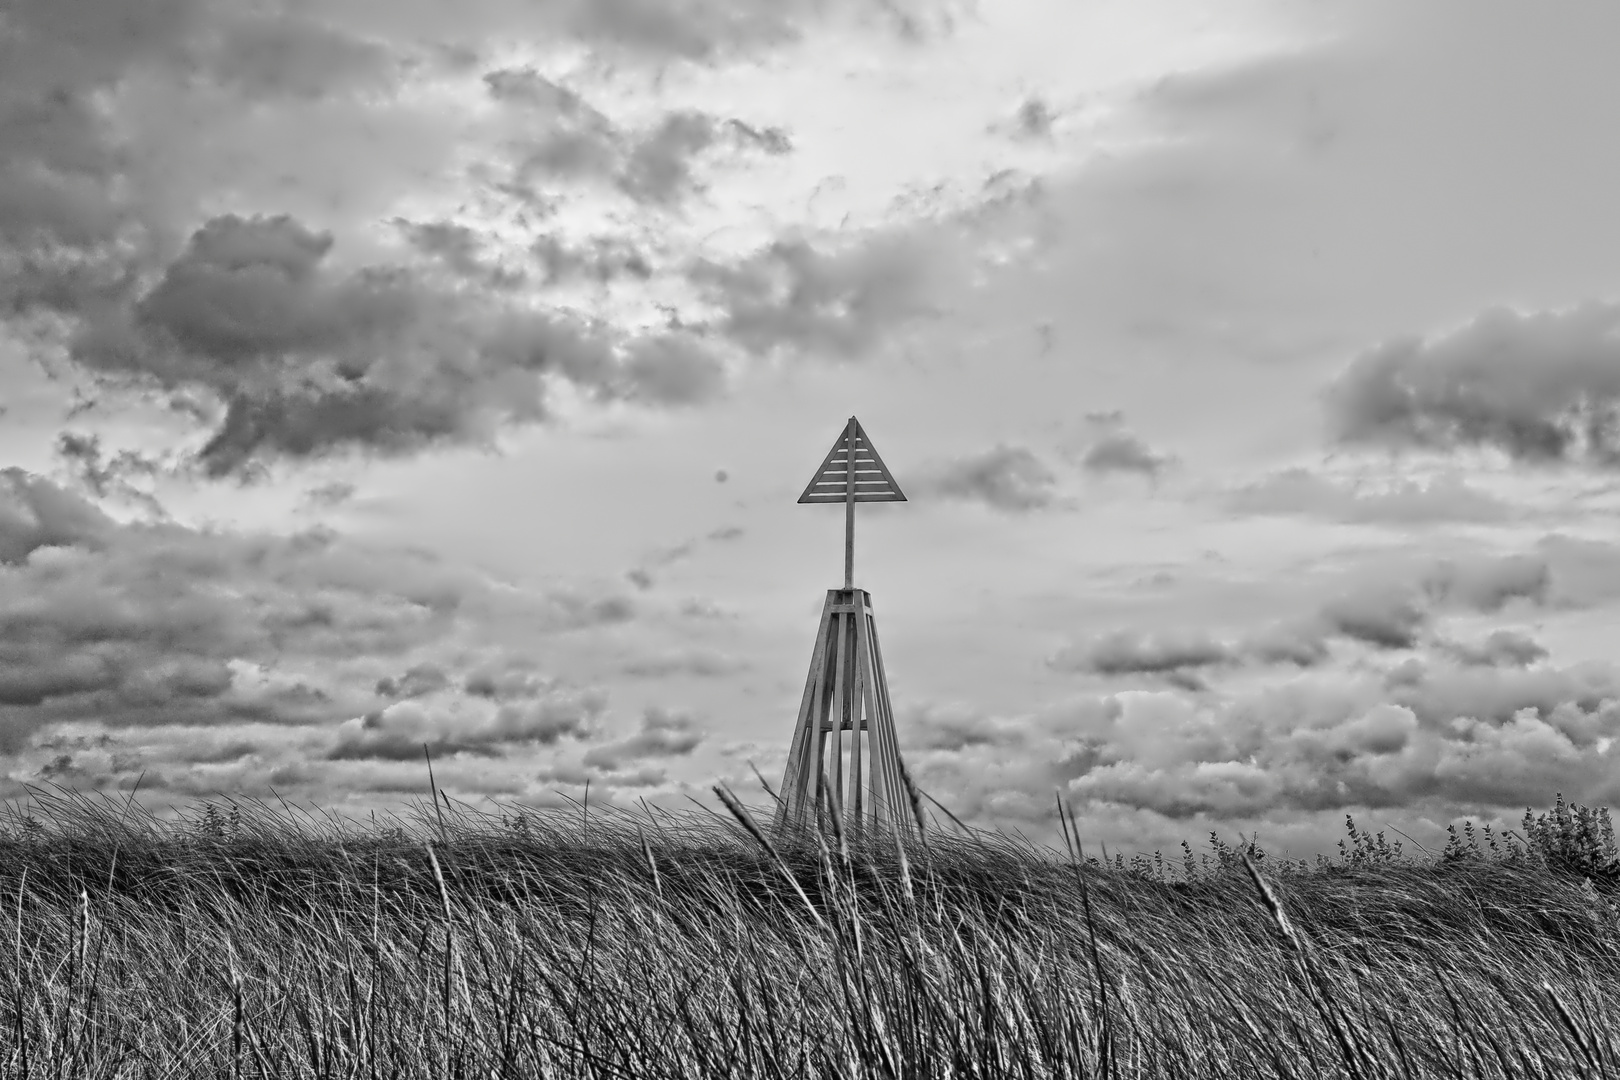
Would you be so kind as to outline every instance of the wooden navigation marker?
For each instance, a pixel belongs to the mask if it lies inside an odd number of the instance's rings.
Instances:
[[[906,501],[905,497],[856,418],[851,416],[843,433],[828,453],[816,475],[798,499],[798,503],[843,503],[846,507],[845,572],[844,589],[852,588],[854,517],[854,503]]]
[[[820,790],[824,780],[830,811],[850,829],[879,826],[910,832],[913,826],[870,594],[852,585],[854,503],[907,500],[856,418],[852,417],[798,503],[843,503],[846,511],[844,588],[828,590],[784,775],[775,825],[778,832],[814,827]],[[851,733],[847,747],[842,733]]]

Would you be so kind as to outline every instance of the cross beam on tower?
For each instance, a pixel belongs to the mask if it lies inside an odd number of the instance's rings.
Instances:
[[[825,786],[829,810],[849,827],[883,826],[910,832],[913,824],[907,810],[909,801],[870,594],[852,585],[854,503],[907,501],[856,418],[852,416],[798,503],[844,503],[846,512],[844,588],[828,590],[784,775],[775,824],[778,831],[802,828],[815,820],[820,790]]]

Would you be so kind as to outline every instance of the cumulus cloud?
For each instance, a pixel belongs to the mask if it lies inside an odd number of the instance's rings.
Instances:
[[[1116,717],[1095,713],[1080,730],[1096,745],[1093,765],[1067,785],[1074,796],[1153,811],[1176,820],[1199,814],[1252,818],[1357,807],[1385,808],[1423,803],[1518,808],[1545,799],[1551,790],[1595,792],[1609,777],[1620,718],[1612,675],[1595,672],[1475,668],[1407,673],[1406,681],[1384,688],[1368,682],[1301,681],[1222,703],[1201,705],[1169,694],[1123,696]]]
[[[430,663],[423,663],[412,667],[399,677],[385,677],[376,683],[375,692],[379,696],[397,699],[408,699],[420,697],[440,691],[450,685],[450,677],[440,666]]]
[[[1447,642],[1442,647],[1463,664],[1486,666],[1509,666],[1526,667],[1549,656],[1547,650],[1527,634],[1516,630],[1496,630],[1479,643]]]
[[[928,704],[910,708],[897,718],[896,726],[903,750],[958,752],[970,747],[1009,747],[1023,744],[1026,734],[1022,728],[981,711],[958,706]]]
[[[1359,356],[1330,388],[1327,402],[1341,442],[1434,448],[1493,447],[1523,462],[1587,462],[1608,467],[1620,462],[1616,408],[1620,401],[1620,305],[1594,302],[1566,310],[1522,314],[1504,309],[1489,310],[1461,329],[1429,339],[1411,337],[1388,341]]]
[[[575,93],[527,69],[508,69],[486,76],[486,85],[495,99],[521,105],[525,122],[507,147],[516,159],[509,185],[539,190],[555,180],[605,182],[635,203],[670,209],[702,189],[696,176],[696,165],[705,155],[722,148],[779,155],[792,150],[786,133],[774,128],[761,129],[737,119],[724,120],[708,113],[689,109],[670,111],[648,128],[637,131],[625,131]]]
[[[1245,514],[1301,515],[1348,523],[1408,526],[1460,522],[1499,522],[1515,516],[1511,506],[1453,476],[1422,482],[1404,479],[1386,487],[1370,490],[1336,483],[1300,467],[1278,472],[1229,493],[1223,501],[1230,510]]]
[[[1468,664],[1527,665],[1547,655],[1536,643],[1512,631],[1499,631],[1477,646],[1450,641],[1434,633],[1436,621],[1449,610],[1491,614],[1516,601],[1540,606],[1556,596],[1553,561],[1540,551],[1525,555],[1482,555],[1437,560],[1394,577],[1370,573],[1297,615],[1223,639],[1205,630],[1181,628],[1166,632],[1117,630],[1062,647],[1046,661],[1053,670],[1101,676],[1152,674],[1191,691],[1205,688],[1200,672],[1257,664],[1317,668],[1330,661],[1332,640],[1342,639],[1385,651],[1413,650],[1432,645],[1454,659]]]
[[[109,457],[104,451],[99,436],[65,432],[58,436],[55,449],[57,457],[65,463],[76,480],[98,498],[114,498],[137,504],[156,519],[166,516],[166,512],[155,496],[141,485],[167,471],[163,462],[158,458],[132,450],[122,450]]]
[[[1037,456],[1028,448],[1000,445],[980,454],[966,456],[925,468],[917,481],[917,489],[951,499],[979,502],[993,509],[1018,514],[1052,506],[1057,478]]]
[[[638,678],[665,678],[675,676],[686,676],[702,678],[716,678],[732,675],[748,668],[746,662],[738,658],[709,649],[693,648],[635,658],[625,663],[621,669],[626,675]]]
[[[720,311],[717,330],[751,353],[764,356],[782,350],[840,357],[860,356],[894,327],[934,313],[930,298],[946,261],[939,250],[915,237],[882,235],[869,238],[860,245],[836,251],[818,247],[806,238],[780,239],[735,265],[701,259],[688,270],[691,279]]]
[[[1297,620],[1274,624],[1249,634],[1239,649],[1245,655],[1263,664],[1290,664],[1303,669],[1322,664],[1329,658],[1329,649],[1320,625],[1308,620]]]
[[[209,392],[225,406],[224,418],[198,456],[210,475],[233,474],[262,457],[311,458],[350,448],[397,454],[440,443],[479,441],[501,421],[534,421],[547,416],[547,381],[564,379],[598,400],[627,400],[659,405],[695,404],[718,392],[723,370],[719,360],[680,335],[661,335],[619,344],[564,316],[505,308],[398,269],[337,270],[328,262],[334,239],[286,216],[243,218],[227,215],[204,224],[153,286],[129,307],[104,313],[84,328],[72,347],[75,359],[104,376],[138,387]]]
[[[0,469],[0,564],[22,566],[36,550],[48,547],[78,547],[100,550],[118,528],[113,521],[86,500],[63,490],[49,481],[16,468]]]
[[[1420,633],[1428,624],[1428,613],[1408,590],[1393,586],[1359,590],[1335,598],[1323,606],[1319,618],[1328,631],[1383,649],[1408,649],[1417,644]]]
[[[1056,670],[1076,671],[1104,675],[1185,673],[1190,669],[1230,663],[1234,658],[1229,647],[1206,634],[1191,632],[1151,634],[1122,630],[1102,635],[1082,647],[1065,647],[1047,661]]]
[[[353,451],[403,455],[441,444],[486,442],[501,425],[546,421],[555,384],[570,383],[586,401],[670,408],[701,404],[723,393],[727,373],[709,331],[758,352],[788,346],[856,352],[922,309],[927,259],[892,237],[863,249],[828,252],[802,239],[786,240],[736,264],[671,262],[671,273],[692,275],[717,304],[716,326],[617,331],[514,293],[519,285],[652,276],[650,259],[629,242],[605,236],[541,238],[524,266],[496,259],[482,227],[446,219],[398,220],[407,195],[460,188],[482,208],[525,216],[538,208],[537,193],[499,182],[498,141],[526,129],[525,161],[549,176],[605,181],[641,204],[670,207],[700,187],[697,162],[711,152],[787,153],[788,133],[737,119],[679,110],[622,131],[573,92],[528,69],[479,70],[512,40],[569,41],[629,58],[709,61],[791,41],[828,10],[822,3],[705,0],[673,10],[660,0],[617,0],[609,4],[475,0],[454,12],[416,0],[380,8],[366,0],[341,0],[314,11],[168,0],[130,11],[104,0],[76,0],[68,6],[31,2],[8,9],[0,70],[0,319],[22,316],[67,340],[69,357],[102,388],[155,392],[159,400],[188,401],[213,433],[197,457],[210,476],[251,475],[260,464]],[[488,74],[489,110],[445,109],[441,95],[407,93],[421,82]],[[372,228],[376,220],[396,219],[416,257],[390,262]],[[228,203],[237,212],[200,215]]]
[[[1551,570],[1546,558],[1538,554],[1501,557],[1486,557],[1463,561],[1443,560],[1425,577],[1424,588],[1439,602],[1460,604],[1477,611],[1494,612],[1517,598],[1537,605],[1547,600],[1552,582]]]
[[[579,588],[533,593],[499,588],[475,573],[450,567],[411,549],[363,544],[320,529],[286,536],[213,532],[172,523],[116,523],[79,496],[14,468],[0,473],[0,752],[13,753],[35,732],[54,724],[94,721],[112,729],[174,724],[219,727],[254,722],[293,726],[333,724],[373,708],[370,692],[417,701],[447,688],[445,667],[420,655],[514,621],[538,633],[557,633],[629,619],[635,611],[623,598]],[[491,672],[490,698],[504,687]]]
[[[645,711],[635,732],[621,740],[597,745],[586,752],[582,760],[586,766],[616,772],[630,764],[651,759],[662,759],[690,755],[704,740],[705,734],[698,730],[694,718],[685,714],[650,707]]]
[[[510,747],[551,747],[565,737],[580,738],[588,736],[607,703],[601,691],[554,691],[543,696],[504,702],[470,716],[449,706],[414,700],[400,701],[337,726],[328,760],[376,759],[402,761],[423,757],[424,744],[433,754],[446,756],[461,753],[491,757],[503,756]]]
[[[1154,477],[1174,460],[1171,456],[1156,453],[1138,437],[1125,431],[1112,431],[1099,438],[1080,458],[1081,467],[1092,473],[1135,473]]]

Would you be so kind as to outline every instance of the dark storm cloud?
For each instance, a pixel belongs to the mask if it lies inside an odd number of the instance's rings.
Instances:
[[[1405,338],[1387,342],[1361,355],[1330,388],[1327,400],[1340,442],[1444,449],[1489,446],[1523,462],[1585,462],[1608,467],[1620,462],[1617,421],[1620,398],[1620,305],[1593,302],[1568,310],[1522,314],[1502,309],[1489,310],[1458,331],[1429,339]]]
[[[1057,478],[1033,452],[1023,447],[999,445],[980,454],[965,456],[925,468],[916,483],[919,493],[930,493],[953,500],[978,502],[996,510],[1019,513],[1046,508],[1054,503]]]
[[[692,753],[704,740],[704,734],[697,729],[693,717],[657,708],[649,708],[644,712],[636,732],[621,740],[598,745],[587,751],[582,760],[587,767],[617,771],[628,764],[647,760],[686,756]]]

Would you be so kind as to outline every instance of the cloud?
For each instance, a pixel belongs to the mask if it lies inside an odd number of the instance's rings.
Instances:
[[[1447,449],[1490,446],[1523,463],[1584,462],[1610,467],[1620,461],[1616,422],[1620,403],[1620,304],[1592,302],[1572,309],[1523,314],[1503,309],[1488,310],[1460,330],[1429,339],[1411,337],[1388,341],[1359,356],[1328,390],[1329,408],[1339,442]]]
[[[348,448],[398,454],[435,444],[484,440],[500,421],[533,421],[546,417],[547,379],[564,379],[598,400],[623,400],[665,406],[699,403],[719,391],[723,368],[694,342],[673,334],[633,340],[623,349],[564,317],[500,308],[402,271],[374,268],[345,274],[326,265],[334,240],[285,216],[245,218],[226,215],[203,226],[150,290],[128,309],[104,315],[79,334],[72,354],[82,365],[136,387],[208,391],[226,406],[221,424],[198,455],[205,470],[215,476],[236,473],[263,457],[313,458]]]
[[[782,350],[846,358],[861,355],[898,326],[935,313],[931,299],[952,256],[918,237],[884,233],[864,238],[861,244],[836,251],[819,248],[806,238],[779,239],[735,265],[700,259],[687,270],[690,279],[719,311],[716,329],[750,353],[763,356]]]
[[[607,702],[601,691],[554,691],[540,697],[503,702],[476,715],[415,700],[400,701],[357,719],[350,719],[337,727],[327,760],[373,759],[403,761],[422,757],[424,743],[432,753],[446,756],[460,753],[491,757],[501,757],[511,747],[550,747],[566,737],[587,738]]]
[[[398,678],[386,677],[378,681],[375,686],[375,693],[379,696],[397,699],[410,699],[425,696],[442,690],[450,685],[450,678],[443,669],[433,663],[424,663],[413,666]]]
[[[1240,648],[1242,653],[1262,663],[1273,664],[1290,664],[1302,668],[1314,667],[1325,662],[1329,656],[1329,650],[1320,625],[1308,620],[1298,620],[1274,625],[1247,635]]]
[[[1408,591],[1397,587],[1365,589],[1342,595],[1324,605],[1318,617],[1329,631],[1383,649],[1408,649],[1417,644],[1419,634],[1427,625],[1428,613]]]
[[[1083,800],[1149,810],[1180,822],[1201,814],[1226,819],[1285,821],[1295,815],[1352,808],[1427,807],[1445,817],[1445,807],[1524,807],[1559,789],[1586,799],[1610,786],[1620,717],[1612,673],[1474,668],[1410,674],[1392,688],[1340,678],[1298,681],[1224,702],[1199,705],[1173,694],[1120,694],[1117,715],[1093,714],[1070,732],[1092,747],[1089,766],[1068,784],[1069,793]]]
[[[1122,630],[1102,635],[1083,647],[1068,646],[1048,660],[1048,665],[1056,670],[1084,672],[1101,675],[1186,673],[1187,669],[1228,664],[1235,658],[1227,646],[1206,634],[1191,632],[1148,634]]]
[[[1534,604],[1542,604],[1547,600],[1552,582],[1551,569],[1545,557],[1536,554],[1501,557],[1485,557],[1462,561],[1442,560],[1427,574],[1422,587],[1440,603],[1456,603],[1481,612],[1495,612],[1514,599],[1522,599]]]
[[[616,771],[631,763],[653,759],[680,757],[691,754],[704,740],[704,734],[697,730],[694,719],[687,715],[650,707],[644,712],[637,730],[623,740],[596,745],[586,752],[582,760],[586,766]]]
[[[1548,604],[1560,607],[1596,607],[1620,597],[1620,545],[1553,532],[1537,543],[1535,554],[1547,560],[1551,576]]]
[[[1336,483],[1300,467],[1276,472],[1262,480],[1230,492],[1223,500],[1226,507],[1236,513],[1310,516],[1344,523],[1409,526],[1459,522],[1501,522],[1516,516],[1511,506],[1453,476],[1424,482],[1402,479],[1384,489],[1370,490]]]
[[[0,469],[0,565],[22,566],[36,550],[49,547],[81,547],[93,550],[103,548],[118,527],[112,520],[84,499],[63,490],[49,481],[16,468]]]
[[[498,587],[474,572],[453,568],[415,550],[351,541],[329,531],[315,530],[288,535],[218,533],[172,523],[116,523],[81,497],[14,468],[0,473],[0,753],[14,753],[32,733],[56,723],[95,722],[112,729],[174,724],[221,728],[252,722],[289,726],[334,724],[372,709],[371,689],[402,697],[427,696],[445,688],[445,665],[422,654],[498,634],[510,623],[529,633],[558,633],[629,620],[636,610],[623,598],[581,587],[534,593]]]
[[[210,476],[251,475],[264,463],[352,452],[411,454],[436,445],[486,443],[501,425],[546,421],[556,383],[571,384],[587,402],[675,409],[705,403],[723,393],[727,374],[709,330],[756,348],[866,348],[895,321],[921,313],[928,260],[910,240],[884,239],[867,250],[825,251],[804,239],[787,240],[733,266],[705,263],[701,286],[719,300],[719,326],[632,331],[569,315],[543,297],[508,295],[533,277],[546,284],[652,276],[655,268],[637,245],[616,236],[545,236],[514,266],[483,227],[444,218],[400,219],[417,195],[454,193],[488,211],[531,213],[534,195],[497,183],[499,139],[526,129],[531,160],[608,184],[651,207],[670,207],[701,186],[697,165],[709,153],[782,154],[792,149],[787,133],[739,119],[678,110],[622,131],[574,93],[528,69],[479,70],[513,40],[569,41],[631,60],[712,62],[791,42],[830,12],[823,3],[701,0],[672,9],[662,1],[472,0],[453,15],[423,0],[384,5],[345,0],[304,12],[162,0],[132,12],[107,0],[75,0],[68,6],[29,2],[8,12],[0,69],[0,318],[68,342],[70,357],[99,386],[199,404],[212,431],[197,460]],[[485,75],[491,108],[446,107],[441,88]],[[395,219],[411,252],[397,261],[373,226]],[[861,16],[864,4],[834,5]]]
[[[163,462],[157,458],[131,450],[122,450],[109,459],[105,455],[98,436],[63,431],[58,437],[55,449],[57,457],[65,462],[77,481],[98,498],[117,498],[139,505],[154,518],[166,517],[166,512],[155,496],[136,484],[138,479],[151,480],[167,471]]]
[[[1224,639],[1203,630],[1180,627],[1167,632],[1117,630],[1062,647],[1046,661],[1053,670],[1104,676],[1151,674],[1189,690],[1205,689],[1199,671],[1253,664],[1283,664],[1305,669],[1321,667],[1331,659],[1330,641],[1338,637],[1386,651],[1408,650],[1431,644],[1464,663],[1526,664],[1546,654],[1535,643],[1512,632],[1500,631],[1481,646],[1462,645],[1433,635],[1435,620],[1450,609],[1481,613],[1496,613],[1515,600],[1542,606],[1553,597],[1556,578],[1549,559],[1540,551],[1526,555],[1484,555],[1432,561],[1392,577],[1386,573],[1363,574],[1351,585],[1297,615]]]
[[[1015,747],[1025,742],[1026,733],[1020,728],[983,712],[958,706],[932,705],[913,706],[897,719],[896,725],[903,750],[958,752],[971,747]]]
[[[673,676],[687,676],[705,678],[715,678],[733,675],[747,668],[748,664],[740,659],[711,650],[694,648],[634,659],[625,663],[621,669],[626,675],[638,678],[665,678]]]
[[[656,551],[649,555],[640,566],[627,571],[625,576],[639,589],[644,591],[653,587],[656,582],[654,571],[661,570],[693,557],[702,546],[733,542],[746,535],[746,529],[735,525],[719,527],[702,536],[690,538],[670,547]]]
[[[1110,473],[1131,472],[1154,477],[1175,459],[1169,456],[1157,454],[1138,437],[1124,431],[1115,431],[1104,435],[1093,444],[1080,459],[1081,467],[1090,472],[1102,474]]]
[[[340,506],[354,498],[358,488],[352,483],[341,481],[332,481],[307,490],[304,495],[304,502],[311,507],[328,508]]]
[[[645,281],[653,276],[654,268],[648,256],[632,242],[618,237],[596,237],[584,242],[573,243],[548,234],[530,244],[530,254],[542,267],[544,280],[547,285],[580,281],[606,284],[625,277]]]
[[[694,171],[703,155],[721,148],[781,155],[792,150],[786,134],[776,128],[760,129],[737,119],[724,120],[708,113],[686,108],[668,112],[649,128],[634,132],[623,130],[576,94],[530,71],[506,70],[485,77],[490,94],[500,101],[521,103],[525,121],[507,149],[516,157],[509,185],[534,191],[556,180],[605,182],[636,204],[669,209],[702,190]],[[550,125],[538,136],[532,131],[538,122]]]
[[[1480,643],[1447,642],[1442,647],[1465,665],[1526,667],[1549,656],[1547,650],[1528,635],[1515,630],[1496,630]]]
[[[1052,506],[1057,478],[1032,451],[1022,447],[1000,445],[983,453],[962,457],[924,469],[917,483],[920,490],[954,500],[978,502],[997,510],[1019,514]]]

